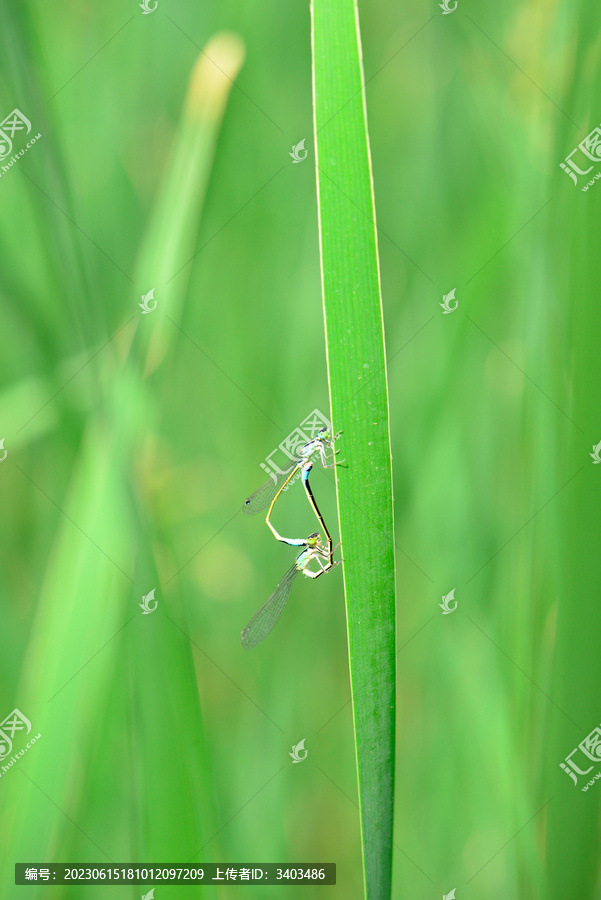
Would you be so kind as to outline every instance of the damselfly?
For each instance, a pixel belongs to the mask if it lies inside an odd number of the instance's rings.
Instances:
[[[251,620],[241,634],[241,644],[246,649],[250,649],[262,642],[274,627],[282,613],[288,601],[293,582],[300,572],[307,577],[314,579],[334,568],[338,563],[332,562],[332,551],[322,545],[319,533],[315,532],[306,539],[297,539],[289,541],[291,545],[303,547],[292,566],[285,574],[271,595]],[[315,559],[319,569],[310,569],[309,565]]]
[[[324,468],[332,468],[345,460],[335,460],[334,456],[340,451],[334,449],[334,443],[341,433],[340,431],[333,436],[328,429],[324,428],[317,433],[316,437],[301,447],[296,460],[278,474],[274,474],[272,478],[246,499],[243,508],[246,515],[254,515],[268,508],[265,521],[277,540],[295,546],[299,546],[293,539],[285,538],[278,533],[270,521],[273,508],[280,495],[288,486],[296,474],[300,471],[304,488],[311,506],[328,540],[328,547],[331,558],[331,539],[319,510],[308,482],[309,474],[314,464],[314,457],[318,455]],[[332,450],[331,461],[328,462],[327,449]]]

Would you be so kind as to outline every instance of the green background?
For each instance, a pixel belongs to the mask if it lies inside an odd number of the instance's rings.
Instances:
[[[0,719],[19,707],[42,739],[0,779],[0,876],[3,896],[96,897],[105,888],[12,888],[14,862],[337,862],[339,883],[316,894],[361,897],[361,856],[341,574],[296,586],[288,611],[266,643],[247,655],[238,634],[291,563],[291,553],[271,539],[262,522],[240,515],[241,501],[265,479],[259,463],[315,408],[328,412],[320,289],[312,129],[309,4],[167,2],[145,16],[135,3],[10,2],[0,2],[0,117],[19,107],[43,137],[0,178],[0,434],[8,454],[0,466]],[[600,722],[599,477],[589,453],[601,439],[599,342],[599,185],[582,196],[558,164],[600,121],[601,8],[591,2],[466,3],[444,16],[436,3],[400,4],[381,0],[360,7],[385,313],[395,493],[398,618],[398,705],[393,897],[524,898],[599,898],[599,785],[582,794],[558,765]],[[223,28],[239,34],[247,51],[220,128],[199,223],[185,220],[195,259],[177,275],[182,307],[167,320],[160,284],[139,279],[163,248],[149,236],[150,215],[178,216],[156,202],[180,128],[181,109],[198,50]],[[279,508],[277,524],[302,536],[314,527],[302,498],[290,491]],[[138,364],[155,328],[168,336],[163,360],[149,373]],[[314,488],[330,524],[336,521],[331,474],[315,471]],[[136,304],[154,285],[158,309],[144,317]],[[154,587],[159,607],[144,617],[137,603]],[[186,896],[238,897],[234,889],[186,890]],[[287,753],[304,737],[309,756],[294,766]],[[444,617],[438,604],[452,588],[459,607]],[[295,166],[288,152],[304,138],[309,156]],[[455,287],[458,309],[444,316],[439,303]],[[147,889],[115,886],[110,896],[135,898]],[[318,888],[288,887],[285,897],[313,896]],[[181,895],[183,888],[156,888],[156,897]],[[258,898],[280,888],[244,888]]]

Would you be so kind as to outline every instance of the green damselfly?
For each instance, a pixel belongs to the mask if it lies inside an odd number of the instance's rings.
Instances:
[[[301,572],[307,577],[314,579],[329,571],[337,565],[340,561],[333,563],[332,558],[333,553],[330,547],[324,547],[319,533],[315,532],[306,539],[292,539],[286,542],[294,546],[299,546],[303,548],[296,558],[294,563],[285,574],[271,595],[250,621],[241,634],[241,643],[244,649],[250,649],[262,642],[274,627],[282,613],[288,601],[292,585],[295,579]],[[309,565],[312,561],[316,561],[318,570],[310,569]]]
[[[314,458],[318,455],[324,468],[332,468],[345,460],[335,460],[333,456],[340,451],[334,449],[334,443],[342,432],[333,435],[328,429],[324,428],[317,433],[316,437],[299,448],[298,457],[278,474],[274,473],[270,479],[249,497],[245,501],[243,509],[246,515],[254,515],[268,508],[265,521],[277,540],[295,546],[300,545],[293,539],[285,538],[278,533],[270,521],[273,508],[280,495],[288,486],[296,474],[300,472],[305,491],[310,504],[327,538],[330,560],[332,552],[332,541],[309,484],[308,479],[314,464]],[[331,461],[328,460],[327,449],[332,451]]]

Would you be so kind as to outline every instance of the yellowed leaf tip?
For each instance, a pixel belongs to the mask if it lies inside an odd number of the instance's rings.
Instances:
[[[186,113],[192,118],[208,112],[219,113],[223,106],[244,61],[245,55],[245,46],[240,37],[232,32],[220,32],[211,38],[199,56],[192,72],[186,103]]]

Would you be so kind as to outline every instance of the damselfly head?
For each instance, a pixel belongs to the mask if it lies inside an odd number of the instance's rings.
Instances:
[[[342,433],[342,429],[336,433],[334,433],[329,429],[325,427],[318,431],[317,435],[317,439],[321,441],[326,445],[331,447],[338,438]]]
[[[309,547],[313,547],[321,545],[321,536],[317,531],[308,536],[307,540],[307,544]]]

